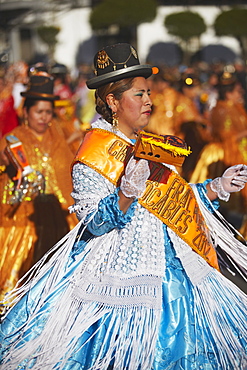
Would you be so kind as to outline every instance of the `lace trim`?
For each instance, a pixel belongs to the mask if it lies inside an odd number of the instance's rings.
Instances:
[[[94,170],[81,163],[78,163],[74,165],[72,174],[73,178],[73,185],[74,187],[71,195],[75,202],[75,204],[69,207],[70,213],[76,212],[77,218],[81,220],[85,221],[87,216],[93,212],[97,211],[99,202],[103,198],[107,196],[115,190],[115,186],[106,179],[101,175]]]
[[[88,276],[86,281],[83,281],[74,288],[73,295],[79,298],[83,301],[87,301],[101,303],[106,305],[109,307],[128,307],[143,306],[152,309],[160,309],[161,305],[161,298],[162,296],[161,291],[162,281],[160,277],[152,276],[140,276],[129,278],[120,278],[109,276],[105,276],[99,280],[93,279],[92,277]]]
[[[218,198],[222,200],[227,202],[229,200],[230,194],[231,193],[226,192],[223,188],[221,182],[221,178],[219,177],[210,182],[210,188],[217,194]]]

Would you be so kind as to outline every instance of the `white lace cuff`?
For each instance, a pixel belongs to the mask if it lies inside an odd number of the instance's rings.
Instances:
[[[209,184],[212,191],[213,191],[217,194],[218,198],[222,200],[227,202],[229,200],[230,194],[230,193],[225,191],[221,183],[221,177],[217,177]]]

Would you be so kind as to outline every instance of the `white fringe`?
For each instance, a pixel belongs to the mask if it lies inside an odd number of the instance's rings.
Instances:
[[[8,309],[15,305],[26,294],[43,278],[41,277],[47,276],[45,288],[42,294],[45,298],[47,292],[52,292],[56,285],[64,274],[65,268],[72,248],[78,236],[78,233],[83,224],[80,221],[75,227],[51,248],[19,281],[16,287],[6,295],[2,303],[6,309],[6,313],[9,313]],[[84,226],[79,235],[81,235],[86,226]],[[45,262],[49,256],[51,256],[48,262]],[[42,305],[42,297],[40,297],[40,302]]]
[[[55,304],[52,310],[52,315],[48,310],[44,312],[43,317],[47,315],[48,320],[41,334],[22,346],[23,338],[20,338],[15,344],[15,348],[10,347],[1,369],[12,370],[16,369],[18,365],[25,364],[29,365],[34,361],[33,370],[50,370],[58,363],[61,370],[65,364],[69,363],[69,358],[77,351],[82,348],[76,349],[77,343],[83,333],[93,324],[103,317],[102,328],[105,319],[110,318],[101,348],[91,370],[106,370],[113,358],[114,360],[114,370],[123,370],[125,367],[133,370],[144,369],[150,369],[152,365],[158,333],[160,314],[160,310],[154,310],[139,306],[114,307],[95,303],[86,303],[73,295],[73,287],[69,286],[62,295],[58,298],[59,304]],[[29,321],[26,329],[35,330],[37,323]],[[102,354],[106,347],[107,349],[106,353]],[[93,333],[91,337],[95,335],[98,333]],[[19,348],[16,347],[20,344]]]
[[[201,211],[203,215],[209,229],[211,237],[213,240],[215,247],[217,247],[217,245],[231,257],[231,261],[234,265],[234,260],[240,266],[247,271],[247,246],[236,238],[232,230],[244,240],[243,236],[228,223],[220,213],[216,209],[215,212],[219,218],[218,220],[207,208],[201,199],[197,189],[195,185],[190,184],[194,192]],[[235,264],[236,270],[242,275],[240,271]],[[212,204],[208,198],[208,200],[214,209]]]
[[[87,268],[93,256],[102,246],[101,237],[97,237],[97,243],[92,240],[87,243],[85,249],[71,266],[67,266],[69,255],[79,233],[81,235],[85,227],[80,221],[75,228],[53,247],[51,251],[38,263],[34,267],[28,275],[29,279],[24,285],[13,291],[11,297],[17,296],[14,301],[15,304],[36,285],[46,275],[45,285],[34,294],[40,294],[37,305],[32,310],[30,317],[23,328],[20,338],[15,338],[14,347],[10,347],[1,369],[6,370],[14,370],[22,363],[34,363],[33,370],[50,370],[58,363],[61,370],[75,351],[81,350],[75,347],[82,334],[94,323],[102,318],[101,327],[108,318],[109,324],[98,356],[91,370],[106,370],[114,358],[114,370],[122,370],[127,367],[132,370],[145,369],[150,369],[153,362],[160,320],[160,313],[161,304],[155,304],[148,300],[144,303],[136,300],[135,304],[117,304],[117,298],[114,303],[109,298],[92,302],[86,299],[85,290],[82,294],[75,288],[86,276]],[[181,245],[176,250],[194,287],[196,321],[202,329],[202,333],[208,333],[207,341],[211,334],[213,339],[211,344],[222,370],[228,370],[228,364],[233,364],[236,369],[244,369],[247,365],[247,356],[236,335],[247,342],[246,316],[247,296],[231,282],[206,263],[187,246],[187,250]],[[220,222],[209,212],[202,202],[195,187],[192,187],[216,245],[218,245],[242,266],[247,267],[247,256],[246,247],[234,237],[233,233]],[[115,230],[104,239],[104,243],[113,246],[117,234]],[[36,320],[41,323],[45,321],[44,330],[35,337],[38,326]],[[33,337],[26,343],[22,343],[29,328]],[[107,290],[117,296],[118,285]],[[97,290],[92,283],[92,293],[102,295],[102,291]],[[44,310],[46,299],[50,299],[51,305]],[[194,273],[197,269],[195,260],[200,266],[198,274]],[[65,272],[69,275],[65,282],[62,278]],[[151,296],[155,290],[150,289],[146,294]],[[46,257],[53,254],[48,262],[44,264]],[[99,271],[95,271],[94,277],[100,277]],[[174,242],[174,247],[179,244],[171,237]],[[51,294],[55,294],[53,302]],[[93,282],[89,279],[88,286]],[[229,322],[233,324],[229,329]],[[103,351],[108,348],[104,356]],[[126,289],[132,289],[128,285]],[[98,333],[94,332],[92,336]]]
[[[195,303],[195,311],[196,321],[204,337],[205,349],[205,354],[208,350],[206,344],[209,340],[212,349],[216,358],[216,368],[222,370],[235,369],[239,369],[243,370],[247,368],[247,352],[246,348],[247,336],[246,314],[247,300],[247,295],[218,271],[207,264],[205,260],[197,254],[171,230],[167,229],[177,254],[193,286],[193,291]],[[210,235],[215,246],[219,245],[228,254],[242,267],[246,269],[247,265],[247,249],[245,245],[236,239],[227,222],[219,212],[216,212],[221,221],[218,220],[205,206],[200,197],[196,187],[192,185],[193,189],[210,232]]]
[[[89,267],[90,263],[103,247],[111,252],[117,242],[118,231],[114,230],[106,236],[98,237],[88,241],[83,252],[76,256],[72,266],[67,266],[69,255],[79,233],[79,239],[84,228],[80,222],[73,230],[54,247],[50,253],[57,251],[45,265],[41,262],[34,267],[32,279],[18,289],[13,293],[18,295],[14,302],[16,303],[26,294],[27,308],[30,312],[28,319],[19,330],[11,335],[13,343],[8,350],[1,369],[12,370],[23,364],[33,365],[32,370],[50,370],[57,364],[61,369],[69,362],[69,358],[77,351],[76,346],[78,341],[91,325],[102,319],[101,328],[107,318],[110,321],[100,350],[108,349],[103,358],[100,352],[91,370],[105,370],[114,358],[114,370],[122,370],[125,366],[132,370],[145,369],[151,368],[153,360],[158,333],[161,309],[161,291],[162,277],[154,276],[136,276],[129,278],[124,278],[101,276],[98,266],[90,274]],[[66,279],[62,279],[66,273]],[[43,330],[39,327],[44,325]],[[93,332],[92,336],[98,334]]]
[[[97,200],[96,198],[96,194],[91,195],[91,197],[88,195],[84,197],[82,196],[78,199],[78,194],[72,191],[71,196],[76,200],[76,204],[71,205],[73,206],[68,207],[69,213],[76,213],[78,219],[83,222],[85,223],[85,220],[88,215],[89,214],[94,212],[97,210],[99,201],[100,201],[100,197],[99,196]]]
[[[246,317],[247,297],[242,291],[215,269],[212,269],[210,274],[204,278],[202,282],[194,287],[195,310],[196,322],[201,329],[202,335],[206,337],[202,342],[206,343],[212,339],[211,344],[211,348],[215,350],[216,361],[220,369],[225,370],[230,368],[239,369],[244,369],[247,365],[247,352],[245,347],[247,339]],[[208,350],[205,346],[205,352]]]

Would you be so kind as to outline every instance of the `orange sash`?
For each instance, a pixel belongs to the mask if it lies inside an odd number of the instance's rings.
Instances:
[[[113,134],[101,129],[92,129],[87,132],[79,149],[72,164],[72,165],[77,162],[81,162],[87,165],[101,174],[105,177],[111,182],[116,185],[124,170],[124,162],[128,156],[127,154],[131,148],[130,144],[126,141]]]
[[[217,259],[216,251],[207,238],[208,230],[204,219],[202,215],[193,192],[188,183],[176,173],[164,166],[163,164],[149,161],[150,169],[150,175],[145,192],[139,200],[139,203],[157,217],[164,223],[178,234],[180,238],[186,242],[190,247],[207,261],[214,268],[219,269]],[[117,185],[124,171],[124,167],[130,156],[134,151],[134,146],[114,134],[101,129],[92,129],[86,134],[83,142],[75,158],[73,163],[82,162],[95,170],[101,174],[114,184]]]

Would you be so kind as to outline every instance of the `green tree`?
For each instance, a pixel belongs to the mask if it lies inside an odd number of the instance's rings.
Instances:
[[[215,20],[214,25],[215,34],[218,36],[231,36],[237,39],[240,45],[242,53],[243,60],[247,60],[247,9],[238,8],[234,8],[223,12],[219,14]]]
[[[184,57],[184,63],[188,64],[190,55],[190,51],[192,51],[192,41],[195,40],[197,41],[197,49],[199,49],[200,43],[200,37],[206,30],[206,26],[203,18],[197,13],[189,11],[184,11],[182,12],[173,13],[167,16],[164,20],[164,25],[167,29],[168,33],[179,38],[181,42],[181,47],[185,50]]]
[[[60,31],[60,28],[55,26],[46,26],[42,25],[44,26],[40,26],[37,28],[37,32],[42,41],[48,46],[48,50],[50,60],[52,61],[54,60],[54,56],[55,48],[58,42],[57,37]]]
[[[92,29],[100,34],[110,34],[114,29],[119,41],[124,41],[129,42],[135,46],[137,38],[136,33],[136,29],[139,24],[146,22],[151,22],[156,17],[157,9],[157,0],[104,0],[93,8],[90,17],[90,22]]]

